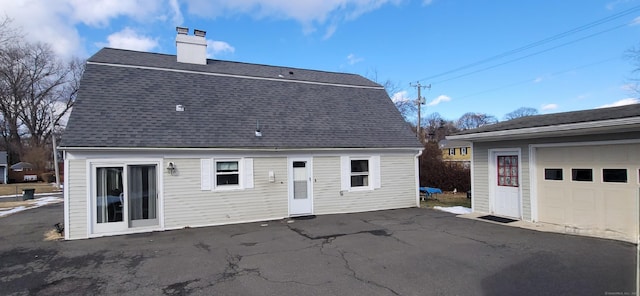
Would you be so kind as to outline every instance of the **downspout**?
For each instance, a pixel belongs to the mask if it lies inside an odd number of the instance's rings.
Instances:
[[[420,171],[419,158],[422,154],[424,149],[420,149],[418,153],[415,156],[415,178],[416,178],[415,182],[416,186],[415,191],[416,189],[416,205],[419,209],[420,207],[420,189],[419,191],[420,183]]]
[[[638,217],[637,226],[637,231],[638,231],[637,235],[636,246],[637,250],[636,257],[636,294],[634,295],[640,295],[640,189],[639,187],[638,195],[636,199],[636,212]]]

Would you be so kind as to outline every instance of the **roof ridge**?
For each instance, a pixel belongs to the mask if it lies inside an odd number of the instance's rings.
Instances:
[[[274,65],[270,64],[256,63],[247,62],[216,59],[207,58],[206,60],[209,61],[226,63],[246,65],[267,67],[276,69],[289,70],[296,70],[321,73],[343,75],[347,75],[361,77],[370,81],[382,87],[379,83],[374,81],[359,74],[353,73],[332,71],[326,70],[303,68],[299,67]],[[154,52],[149,52],[127,49],[114,48],[110,47],[104,47],[103,49],[118,51],[132,52],[132,53],[153,55],[169,57],[176,57],[175,54],[162,53]],[[91,61],[90,57],[87,61]],[[249,75],[241,75],[244,76],[251,76]],[[166,69],[172,69],[171,67]],[[259,75],[254,77],[260,77]],[[130,65],[128,64],[122,64],[125,65]]]
[[[297,83],[332,86],[369,89],[378,89],[382,90],[385,88],[381,86],[371,86],[351,84],[346,84],[325,82],[308,80],[293,80],[281,78],[274,78],[266,77],[224,73],[177,69],[161,67],[157,67],[123,64],[118,64],[99,62],[94,62],[88,61],[87,64],[99,65],[106,66],[126,68],[131,68],[162,71],[195,74],[212,76],[227,77],[261,80],[274,81]]]

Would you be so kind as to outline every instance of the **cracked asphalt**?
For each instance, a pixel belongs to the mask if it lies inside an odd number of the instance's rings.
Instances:
[[[53,228],[53,224],[63,220],[62,204],[56,204],[0,218],[0,295],[337,295],[632,295],[635,290],[635,245],[617,241],[539,232],[485,222],[459,218],[447,213],[417,208],[363,213],[319,216],[314,219],[294,221],[290,223],[286,220],[244,224],[129,235],[74,241],[43,241],[43,233]]]

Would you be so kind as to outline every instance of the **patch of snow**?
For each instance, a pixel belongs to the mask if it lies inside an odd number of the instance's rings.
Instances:
[[[53,204],[63,202],[63,199],[58,197],[52,196],[48,196],[40,198],[32,200],[34,201],[33,205],[29,206],[19,206],[8,210],[0,211],[0,217],[2,217],[19,212],[44,206],[49,204]]]
[[[434,206],[434,209],[451,213],[456,214],[468,214],[472,212],[473,211],[469,208],[460,206],[448,207]]]
[[[0,212],[0,217],[2,217],[15,213],[23,211],[27,209],[25,206],[18,206],[20,207],[13,208],[9,210],[1,211]]]

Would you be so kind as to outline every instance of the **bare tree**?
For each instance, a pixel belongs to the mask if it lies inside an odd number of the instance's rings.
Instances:
[[[450,135],[458,131],[457,127],[453,121],[442,118],[439,113],[435,112],[428,115],[421,121],[425,123],[424,129],[427,136],[426,138],[428,141],[432,141],[437,142],[444,139],[448,135]]]
[[[483,126],[497,123],[498,121],[495,116],[489,115],[482,113],[478,113],[468,112],[463,115],[458,119],[457,123],[457,127],[461,130],[471,129],[476,128]]]
[[[538,114],[538,110],[534,108],[528,107],[521,107],[505,115],[505,120],[509,120],[527,116],[537,115]]]
[[[379,80],[378,73],[376,69],[374,69],[367,72],[364,76],[373,81],[383,86],[389,97],[393,100],[394,96],[401,91],[400,85],[389,79],[382,81]],[[409,122],[409,118],[413,117],[417,112],[417,106],[415,101],[409,100],[400,99],[393,101],[396,107],[400,112],[407,122]]]
[[[0,43],[0,113],[3,125],[0,129],[6,143],[10,163],[17,162],[22,154],[26,153],[30,149],[39,149],[48,145],[53,131],[73,105],[79,85],[79,81],[84,68],[82,62],[75,59],[69,62],[63,61],[55,55],[49,45],[41,43],[29,43],[18,37],[10,37],[10,42]],[[4,32],[11,31],[10,23],[5,20],[1,24],[5,26],[0,31]],[[0,33],[0,38],[6,37],[8,33]]]
[[[640,72],[640,45],[630,49],[625,52],[625,58],[631,62],[634,68],[631,75],[637,76]],[[640,95],[640,78],[636,77],[629,78],[629,79],[633,86],[631,88],[632,92],[636,94],[636,95]]]

